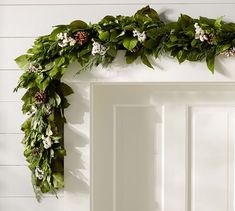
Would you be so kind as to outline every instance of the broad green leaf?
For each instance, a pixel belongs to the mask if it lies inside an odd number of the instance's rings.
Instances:
[[[28,67],[29,63],[28,58],[30,56],[26,55],[22,55],[18,57],[15,59],[15,61],[20,68],[24,70]]]
[[[136,46],[138,42],[139,41],[135,38],[125,38],[123,41],[123,45],[126,49],[131,50],[136,47]]]
[[[142,62],[147,66],[153,69],[154,69],[150,62],[149,61],[146,55],[142,54],[141,57]]]
[[[107,31],[99,31],[99,39],[103,41],[107,41],[109,38],[109,32]]]
[[[110,46],[108,50],[107,49],[107,54],[112,57],[114,57],[112,58],[116,57],[117,53],[117,51],[115,47],[114,46]]]
[[[44,181],[43,181],[40,187],[42,192],[42,193],[46,193],[50,191],[50,186],[46,180]]]
[[[87,29],[88,27],[88,26],[84,21],[80,20],[76,20],[72,22],[71,22],[69,26],[72,30],[74,30]]]
[[[207,66],[211,72],[212,73],[214,74],[214,67],[215,57],[213,56],[207,56],[206,61],[207,62]]]
[[[62,92],[64,96],[66,96],[70,95],[74,93],[71,87],[66,84],[62,82],[60,85],[61,89]]]
[[[59,173],[55,173],[51,176],[53,176],[53,186],[58,189],[64,187],[64,175],[63,177],[62,173],[57,172]]]

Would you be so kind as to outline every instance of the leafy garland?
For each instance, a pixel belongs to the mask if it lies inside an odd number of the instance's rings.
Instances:
[[[21,88],[28,89],[22,98],[23,103],[22,112],[29,115],[28,119],[22,124],[22,129],[25,135],[22,142],[25,146],[24,154],[29,165],[32,175],[32,182],[37,198],[40,199],[42,193],[51,192],[56,193],[56,191],[64,186],[63,175],[64,168],[63,163],[63,159],[66,153],[64,148],[63,139],[63,125],[66,121],[63,110],[70,105],[65,97],[73,93],[72,89],[66,84],[61,82],[61,78],[64,74],[65,70],[71,63],[78,62],[80,65],[78,72],[84,71],[98,65],[106,66],[112,63],[116,55],[118,50],[125,50],[126,63],[129,64],[140,58],[143,63],[149,67],[153,68],[148,58],[153,55],[156,59],[160,54],[169,52],[171,56],[176,57],[180,64],[186,60],[193,61],[200,61],[205,59],[209,69],[213,74],[214,70],[214,61],[216,56],[222,54],[228,56],[232,56],[235,52],[235,23],[227,23],[223,22],[221,17],[215,20],[202,17],[198,19],[194,19],[186,15],[181,15],[177,22],[172,22],[164,23],[159,17],[156,11],[148,6],[140,10],[133,16],[129,17],[123,16],[106,16],[97,24],[87,24],[80,20],[74,21],[68,25],[59,25],[48,35],[37,38],[33,47],[28,50],[26,54],[18,57],[16,61],[19,67],[25,71],[21,76],[15,91]]]

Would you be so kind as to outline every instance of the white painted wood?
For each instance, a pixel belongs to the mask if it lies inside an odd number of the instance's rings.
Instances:
[[[0,81],[1,87],[4,87],[4,89],[0,89],[0,102],[3,101],[20,101],[21,97],[22,97],[25,91],[25,90],[22,89],[17,92],[18,93],[14,92],[13,91],[17,84],[20,76],[22,73],[22,71],[1,71],[0,69]]]
[[[152,0],[125,0],[127,1],[121,0],[109,0],[111,1],[105,0],[100,1],[96,0],[91,0],[87,1],[83,0],[76,1],[78,0],[66,0],[68,1],[60,0],[43,0],[39,1],[35,0],[20,0],[22,1],[14,0],[1,0],[0,5],[22,5],[26,4],[33,5],[39,5],[44,4],[46,5],[51,4],[55,5],[60,4],[64,5],[69,4],[74,4],[78,5],[82,4],[89,5],[101,5],[105,4],[110,5],[116,5],[123,4],[127,5],[136,4],[151,4],[166,3],[173,4],[188,3],[188,4],[192,3],[203,4],[207,3],[214,4],[221,4],[221,0],[186,0],[166,0],[168,1],[160,0],[156,1]],[[227,0],[223,2],[223,4],[230,3],[234,3],[234,1],[232,0]]]
[[[31,197],[23,198],[15,197],[12,197],[8,198],[0,198],[0,209],[6,211],[16,211],[14,210],[25,211],[27,210],[32,211],[30,210],[39,211],[45,211],[49,210],[64,211],[65,209],[64,201],[63,198],[60,198],[59,200],[55,198],[44,198],[42,202],[40,203],[37,202],[35,198]]]
[[[26,118],[26,116],[23,116],[22,112],[21,111],[21,102],[0,102],[0,126],[1,124],[0,130],[0,134],[3,133],[22,133],[22,131],[20,129],[22,124]]]
[[[31,181],[30,171],[29,171],[27,166],[0,166],[0,182],[1,186],[0,193],[0,197],[7,196],[34,196],[34,193],[32,188]]]
[[[146,4],[141,5],[115,5],[115,7],[112,5],[29,5],[19,6],[15,5],[11,6],[0,6],[0,25],[4,26],[0,32],[0,37],[29,37],[42,35],[50,33],[52,30],[52,26],[60,24],[67,24],[74,20],[79,19],[88,22],[96,23],[107,15],[132,15],[139,9]],[[230,21],[235,21],[235,15],[233,11],[235,7],[235,4],[159,4],[151,6],[158,11],[164,18],[171,20],[177,20],[177,19],[181,13],[191,15],[192,17],[205,16],[213,18],[225,15],[225,20]],[[15,18],[11,18],[13,13]],[[87,15],[88,12],[93,15]],[[53,10],[53,16],[51,15]]]
[[[161,200],[162,186],[160,182],[162,173],[161,162],[161,149],[158,143],[162,143],[162,119],[163,112],[161,107],[159,108],[152,106],[134,106],[136,105],[120,106],[114,106],[114,128],[113,167],[113,210],[118,211],[120,210],[125,211],[134,210],[138,211],[147,210],[161,210]]]
[[[191,170],[192,179],[191,184],[191,211],[202,211],[215,210],[213,211],[227,210],[231,211],[234,210],[234,190],[233,186],[234,180],[234,162],[233,158],[234,138],[234,122],[229,121],[234,118],[234,112],[231,108],[221,107],[206,107],[192,107],[190,116],[191,120]],[[231,187],[231,191],[229,192],[229,187]],[[232,160],[229,160],[231,156]]]
[[[22,137],[23,139],[23,134],[0,134],[0,166],[2,165],[6,166],[7,165],[26,165],[26,163],[25,159],[23,155],[23,144],[21,143]]]
[[[19,68],[15,62],[14,60],[19,56],[26,53],[27,49],[31,47],[33,44],[34,39],[32,38],[0,38],[0,43],[1,47],[0,54],[1,52],[0,63],[0,73],[3,69],[5,71],[11,69],[16,70],[14,69],[19,69]]]
[[[233,211],[234,189],[233,183],[234,167],[233,150],[234,144],[233,128],[234,122],[233,110],[235,106],[235,87],[231,84],[216,84],[190,83],[186,84],[162,83],[95,83],[92,87],[92,98],[91,165],[91,211],[128,210],[141,206],[150,211],[162,210],[169,211],[181,211],[218,210]],[[141,172],[141,156],[145,161],[145,154],[139,154],[140,163],[138,176],[133,172],[137,171],[133,157],[137,158],[138,146],[138,138],[141,139],[150,137],[151,132],[144,136],[146,127],[152,128],[145,122],[152,121],[147,112],[137,111],[135,107],[127,107],[131,104],[140,105],[163,106],[163,116],[162,120],[163,128],[163,152],[160,159],[163,171],[161,183],[163,187],[161,191],[162,208],[150,207],[154,200],[150,197],[144,201],[139,202],[139,194],[142,193],[138,188],[134,189],[135,179],[130,179],[134,174],[139,178],[140,186],[145,184],[146,191],[149,184],[141,182],[143,175],[151,174],[151,170]],[[113,109],[118,104],[122,104],[121,108],[117,107],[113,118]],[[194,108],[199,108],[198,112],[194,112]],[[191,122],[191,114],[195,116]],[[148,162],[153,163],[154,157]],[[139,123],[139,117],[143,122]],[[189,138],[192,130],[192,138]],[[128,158],[128,149],[130,152]]]

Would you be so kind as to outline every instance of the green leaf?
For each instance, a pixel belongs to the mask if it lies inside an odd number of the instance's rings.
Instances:
[[[41,188],[42,193],[46,193],[50,191],[50,186],[47,181],[43,181],[40,188]]]
[[[20,68],[24,70],[28,67],[29,63],[28,58],[30,56],[26,55],[22,55],[18,57],[15,59],[15,61]]]
[[[54,173],[53,176],[53,186],[58,189],[61,188],[65,187],[64,186],[64,175],[63,177],[62,173],[61,173],[57,172],[59,173]]]
[[[99,31],[99,39],[102,41],[107,41],[109,38],[109,32],[107,31]]]
[[[131,50],[136,47],[136,46],[138,42],[139,41],[135,38],[125,38],[123,41],[123,45],[126,49]]]
[[[138,57],[140,55],[136,54],[130,54],[126,55],[126,63],[129,64],[133,63]]]
[[[149,61],[146,55],[142,54],[141,57],[142,62],[147,66],[153,69],[154,69],[150,62]]]
[[[117,51],[115,47],[114,46],[110,46],[108,50],[107,49],[107,54],[112,57],[115,58],[117,54]]]
[[[223,18],[223,16],[219,17],[218,17],[215,22],[214,25],[216,29],[221,29],[221,25],[222,27],[221,23]]]
[[[178,39],[175,35],[171,35],[170,38],[171,43],[172,42],[176,42]]]
[[[55,99],[58,107],[60,105],[61,101],[61,100],[60,96],[56,93],[55,94]]]
[[[214,65],[215,57],[213,56],[207,56],[206,58],[207,66],[211,72],[212,73],[214,74]]]
[[[155,21],[159,21],[160,20],[159,17],[158,13],[153,9],[148,6],[147,6],[143,8],[139,10],[138,10],[134,16],[136,17],[137,16],[145,16],[149,17],[153,20]]]
[[[74,30],[87,29],[88,27],[88,26],[84,21],[80,20],[76,20],[72,22],[71,22],[69,26],[72,30]]]
[[[61,84],[60,82],[60,85],[63,95],[66,96],[70,95],[74,93],[71,87],[66,84],[62,82]]]

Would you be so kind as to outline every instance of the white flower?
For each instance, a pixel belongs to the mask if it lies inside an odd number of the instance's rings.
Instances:
[[[202,43],[203,42],[206,40],[207,41],[208,40],[208,36],[206,35],[204,30],[200,27],[198,23],[196,23],[194,24],[195,32],[195,39],[199,39]]]
[[[133,35],[135,38],[136,36],[139,42],[144,42],[146,39],[146,33],[144,30],[142,33],[136,30],[133,30]]]
[[[106,51],[107,53],[108,48],[105,46],[93,40],[93,42],[92,47],[93,45],[92,50],[92,55],[98,54],[101,55],[105,55]]]
[[[33,105],[31,108],[31,109],[28,113],[27,111],[27,115],[35,114],[37,111],[37,107]]]
[[[48,136],[46,137],[42,136],[44,148],[47,149],[49,149],[52,145],[52,141],[50,137]]]
[[[40,180],[42,180],[44,176],[44,172],[43,171],[40,167],[36,167],[35,172],[36,179],[37,178]]]
[[[52,145],[53,143],[51,137],[53,134],[52,130],[48,127],[46,131],[46,136],[42,135],[43,144],[45,149],[49,149]]]
[[[59,46],[63,48],[64,47],[68,46],[68,45],[70,46],[74,46],[76,44],[76,40],[71,37],[69,37],[67,33],[61,33],[57,34],[58,39],[62,41],[58,43]]]
[[[37,67],[31,63],[30,64],[28,68],[29,72],[31,72],[36,73],[41,72],[42,68]]]
[[[235,47],[232,47],[230,48],[224,52],[222,54],[226,56],[227,57],[234,56],[235,54]]]

